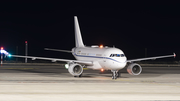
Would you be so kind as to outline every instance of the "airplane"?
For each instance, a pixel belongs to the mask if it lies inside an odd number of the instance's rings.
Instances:
[[[14,55],[10,55],[13,57],[30,58],[33,60],[37,59],[50,60],[53,62],[60,61],[66,62],[68,63],[64,66],[68,68],[68,72],[75,77],[81,77],[83,72],[83,68],[87,68],[95,70],[111,70],[112,74],[112,79],[116,79],[121,76],[119,70],[123,69],[127,64],[127,72],[132,75],[137,75],[141,74],[142,70],[142,67],[138,64],[133,62],[145,60],[152,60],[160,58],[173,57],[177,56],[176,55],[174,52],[173,55],[158,56],[156,57],[143,58],[128,60],[127,59],[123,51],[120,49],[113,47],[105,47],[96,45],[90,46],[85,46],[83,42],[79,25],[77,16],[74,16],[75,38],[75,47],[70,51],[66,50],[62,50],[45,48],[45,50],[57,51],[71,53],[77,59],[75,60],[64,59],[50,58],[42,57],[26,56]]]

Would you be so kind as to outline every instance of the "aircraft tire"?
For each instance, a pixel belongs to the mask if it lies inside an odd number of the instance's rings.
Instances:
[[[80,74],[79,77],[82,77],[82,74]]]

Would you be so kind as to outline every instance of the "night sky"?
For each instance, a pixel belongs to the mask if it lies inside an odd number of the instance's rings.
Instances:
[[[75,2],[63,3],[60,2],[56,3],[47,3],[11,3],[5,5],[1,4],[0,22],[0,45],[4,47],[8,51],[12,54],[25,55],[25,41],[28,41],[28,54],[31,56],[52,57],[68,59],[74,59],[72,55],[68,53],[55,52],[51,51],[45,51],[44,48],[51,48],[58,49],[71,50],[75,46],[74,33],[74,16],[77,16],[79,21],[81,31],[84,43],[87,46],[104,44],[102,45],[107,46],[111,47],[114,46],[123,50],[128,59],[142,58],[145,57],[145,48],[147,48],[147,56],[169,55],[175,52],[177,55],[176,59],[172,59],[178,61],[179,61],[180,47],[179,42],[180,44],[180,8],[179,3],[161,3],[137,2],[125,3],[119,2],[121,3],[98,2],[94,3],[90,2],[83,2],[76,4]],[[18,48],[18,54],[17,51],[17,46]]]

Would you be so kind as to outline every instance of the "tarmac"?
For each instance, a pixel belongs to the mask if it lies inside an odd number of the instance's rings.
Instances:
[[[139,100],[180,100],[180,66],[176,65],[174,66],[168,65],[142,65],[143,71],[139,76],[132,76],[126,72],[126,68],[121,71],[121,77],[116,80],[112,80],[111,77],[112,75],[110,71],[106,71],[103,73],[97,70],[84,69],[83,76],[79,78],[79,77],[74,78],[62,64],[4,64],[0,68],[0,101],[106,101]]]

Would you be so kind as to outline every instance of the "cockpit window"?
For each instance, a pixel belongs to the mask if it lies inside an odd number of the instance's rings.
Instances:
[[[125,55],[123,54],[111,54],[110,57],[125,57]]]
[[[125,55],[123,54],[121,54],[121,57],[125,57]]]

